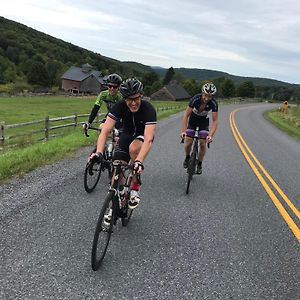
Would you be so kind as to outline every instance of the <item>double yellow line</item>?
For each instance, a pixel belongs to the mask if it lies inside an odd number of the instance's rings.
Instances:
[[[231,129],[236,140],[244,156],[260,182],[275,205],[279,212],[290,228],[300,243],[300,229],[291,217],[272,190],[270,186],[263,177],[262,174],[264,174],[271,184],[279,194],[298,219],[300,219],[300,213],[299,211],[276,183],[273,179],[261,164],[250,149],[241,135],[235,123],[234,116],[236,112],[241,109],[237,109],[230,113],[230,123]],[[255,166],[254,162],[256,163],[257,167]]]

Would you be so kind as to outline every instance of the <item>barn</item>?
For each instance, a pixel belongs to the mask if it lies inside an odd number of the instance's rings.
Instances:
[[[68,69],[62,76],[62,90],[67,92],[78,93],[83,93],[98,94],[101,90],[101,88],[104,83],[103,78],[103,74],[99,71],[91,69],[94,68],[86,62],[81,68],[73,66]]]
[[[151,100],[157,100],[176,101],[180,101],[189,99],[191,97],[189,93],[179,84],[175,81],[170,82],[170,83],[159,90],[155,92],[150,96]]]

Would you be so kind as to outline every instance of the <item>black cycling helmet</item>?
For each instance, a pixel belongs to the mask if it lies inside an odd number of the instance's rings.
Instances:
[[[126,80],[122,82],[122,83],[120,86],[120,93],[122,94],[123,98],[127,98],[128,97],[142,92],[143,90],[143,85],[140,81],[135,78],[130,78]]]
[[[115,84],[119,86],[120,86],[120,85],[122,81],[122,79],[118,74],[114,73],[109,75],[108,74],[107,80],[107,84]]]
[[[202,88],[202,92],[210,95],[215,95],[217,91],[216,86],[212,83],[207,83],[203,85]]]

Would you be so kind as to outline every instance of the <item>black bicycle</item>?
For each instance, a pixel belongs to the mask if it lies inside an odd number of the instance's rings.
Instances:
[[[116,142],[116,138],[118,134],[118,132],[115,128],[112,132],[112,133],[111,137],[106,144],[105,147],[103,155],[104,159],[105,162],[104,162],[100,164],[92,162],[87,162],[84,173],[84,187],[87,193],[91,193],[95,188],[97,184],[98,183],[102,173],[106,170],[108,171],[108,175],[109,181],[112,175],[111,164],[107,162],[111,162],[113,156],[114,146]],[[89,137],[88,131],[89,129],[97,131],[101,131],[99,130],[101,129],[97,128],[90,127],[84,131],[85,135]],[[91,154],[96,152],[96,146],[93,151],[89,154],[91,155]]]
[[[117,224],[117,220],[121,219],[122,226],[127,226],[133,211],[128,206],[128,202],[130,198],[130,194],[133,177],[133,166],[118,160],[112,161],[114,162],[108,161],[106,162],[112,165],[112,182],[102,207],[97,223],[92,246],[91,264],[94,271],[98,270],[103,260],[107,250],[111,235],[113,231],[113,226]],[[140,178],[138,178],[139,182]]]
[[[192,136],[193,139],[192,150],[189,161],[188,165],[187,170],[188,177],[186,187],[186,194],[188,194],[189,193],[190,183],[195,172],[196,164],[198,156],[199,140],[201,139],[205,139],[208,135],[208,131],[204,130],[199,130],[199,128],[197,125],[196,130],[190,130],[190,132],[189,136]],[[185,139],[182,139],[181,143],[183,143]],[[208,142],[207,146],[209,147],[210,144]]]

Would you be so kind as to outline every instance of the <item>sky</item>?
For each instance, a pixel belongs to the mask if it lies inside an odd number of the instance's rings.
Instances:
[[[286,82],[300,84],[300,4],[299,0],[179,0],[117,0],[113,1],[103,0],[17,0],[0,0],[0,15],[61,39],[105,56],[122,61],[133,61],[150,66],[195,68],[221,71],[240,76],[271,78]]]

